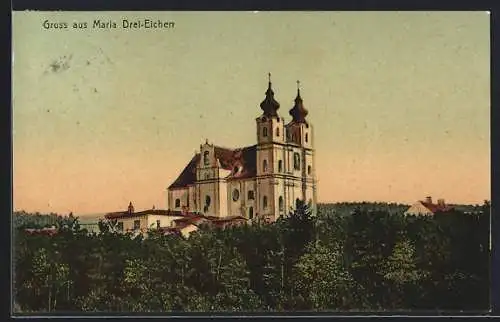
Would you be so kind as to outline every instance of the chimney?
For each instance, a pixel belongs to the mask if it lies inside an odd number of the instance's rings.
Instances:
[[[444,207],[445,205],[445,200],[443,199],[439,199],[438,198],[437,203],[439,206]]]
[[[134,213],[134,208],[132,204],[132,202],[130,202],[128,208],[128,213],[130,214]]]
[[[429,204],[432,204],[432,197],[431,196],[427,196],[425,199],[425,202]]]

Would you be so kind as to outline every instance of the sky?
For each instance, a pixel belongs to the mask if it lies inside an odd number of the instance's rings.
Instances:
[[[166,190],[205,140],[217,145],[236,148],[256,144],[255,118],[261,114],[260,105],[267,87],[267,74],[271,72],[275,97],[281,105],[278,113],[288,121],[296,92],[296,81],[300,80],[302,97],[309,114],[307,118],[313,127],[319,202],[374,201],[411,203],[428,195],[454,203],[481,203],[490,197],[490,62],[489,14],[483,12],[99,12],[13,12],[13,210],[85,214],[123,210],[131,200],[136,209],[166,208]],[[123,19],[146,19],[175,21],[174,29],[121,29]],[[117,22],[118,28],[92,29],[95,19]],[[44,29],[45,20],[54,23],[68,22],[68,29]],[[88,22],[88,29],[72,29],[72,22]]]

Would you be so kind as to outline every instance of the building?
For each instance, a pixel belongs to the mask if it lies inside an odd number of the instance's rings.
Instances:
[[[174,219],[180,219],[190,215],[195,215],[184,211],[178,211],[154,209],[154,207],[151,209],[137,212],[136,213],[131,201],[127,210],[123,211],[108,213],[105,215],[105,219],[109,221],[116,221],[116,230],[124,232],[145,232],[149,229],[155,229],[163,227],[172,227]]]
[[[99,222],[99,221],[104,218],[100,217],[81,217],[77,219],[81,229],[85,229],[89,234],[98,233],[100,233]]]
[[[428,196],[424,201],[418,201],[411,206],[404,214],[407,215],[433,215],[438,212],[441,212],[453,210],[453,207],[446,204],[444,199],[438,199],[436,204],[433,204],[432,197]]]
[[[225,217],[204,216],[203,214],[190,212],[184,210],[180,211],[172,210],[162,210],[152,209],[136,212],[134,211],[134,207],[131,201],[126,211],[113,212],[106,214],[104,219],[110,226],[113,231],[127,233],[131,233],[135,236],[141,234],[146,236],[149,229],[157,229],[166,234],[173,234],[187,238],[193,232],[198,231],[201,227],[209,229],[217,227],[224,228],[240,225],[246,223],[247,219],[241,216]]]
[[[270,221],[276,220],[279,216],[288,214],[300,199],[310,205],[314,214],[316,207],[316,179],[315,175],[313,127],[306,119],[308,112],[304,106],[299,85],[294,105],[289,112],[292,118],[288,123],[278,112],[280,105],[274,97],[271,80],[269,75],[268,87],[260,106],[262,113],[255,119],[256,141],[255,145],[232,149],[209,143],[208,139],[199,149],[167,190],[169,209],[177,211],[185,209],[190,212],[202,213],[207,216],[221,217],[238,216],[249,219],[260,218]]]
[[[50,227],[46,227],[39,229],[32,229],[28,228],[24,230],[25,232],[26,233],[30,235],[43,235],[52,236],[56,235],[59,231],[59,229],[55,226],[54,225]]]

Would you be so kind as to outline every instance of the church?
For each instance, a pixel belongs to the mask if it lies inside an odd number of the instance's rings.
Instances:
[[[260,106],[262,113],[256,119],[256,145],[231,149],[205,141],[172,184],[167,189],[169,210],[201,213],[207,216],[221,217],[240,216],[253,220],[258,218],[267,221],[275,221],[278,217],[288,215],[295,207],[299,200],[308,204],[315,214],[317,199],[314,154],[314,143],[313,128],[306,118],[308,112],[304,105],[300,90],[300,84],[297,80],[297,93],[294,106],[288,111],[292,119],[288,122],[278,112],[280,105],[274,96],[270,74],[268,87]]]

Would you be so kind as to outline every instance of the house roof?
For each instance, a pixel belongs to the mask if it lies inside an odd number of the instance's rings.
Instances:
[[[214,147],[216,157],[220,164],[221,168],[231,171],[225,179],[242,179],[254,177],[256,176],[256,145],[235,149],[231,149],[218,146]],[[200,155],[198,152],[190,161],[177,178],[168,188],[171,189],[184,188],[195,183],[196,181],[196,169],[200,159]]]
[[[232,222],[243,222],[248,220],[244,217],[240,216],[216,217],[212,216],[197,215],[195,216],[191,216],[183,218],[176,219],[174,220],[175,224],[175,228],[181,229],[191,224],[198,225],[204,222],[218,226],[226,224]]]
[[[57,233],[58,231],[58,229],[54,227],[44,227],[46,228],[36,229],[29,229],[31,228],[25,229],[25,231],[26,233],[31,234],[38,234],[53,235]]]
[[[116,219],[126,217],[136,217],[146,215],[172,216],[175,217],[192,216],[196,213],[192,213],[175,210],[150,209],[142,211],[130,213],[127,211],[114,212],[106,214],[105,217],[107,219]]]
[[[424,201],[420,201],[424,207],[425,207],[431,211],[433,213],[440,212],[449,211],[453,209],[454,208],[445,204],[439,204],[429,203]]]
[[[226,225],[227,224],[236,223],[240,223],[245,222],[248,220],[244,217],[240,216],[232,216],[230,217],[225,217],[215,220],[211,221],[212,224],[217,227],[222,227]]]

